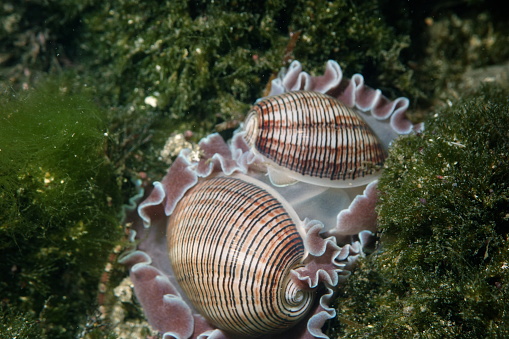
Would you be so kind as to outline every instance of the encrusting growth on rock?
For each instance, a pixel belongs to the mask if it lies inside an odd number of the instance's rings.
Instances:
[[[347,319],[338,325],[343,337],[375,336],[380,338],[407,337],[460,337],[464,338],[505,337],[509,336],[509,290],[509,146],[508,140],[509,112],[508,92],[499,88],[486,86],[477,92],[439,110],[428,119],[424,132],[399,138],[390,150],[385,170],[379,182],[380,195],[378,208],[380,237],[379,251],[363,262],[359,270],[348,280],[344,296],[338,300],[339,319]]]

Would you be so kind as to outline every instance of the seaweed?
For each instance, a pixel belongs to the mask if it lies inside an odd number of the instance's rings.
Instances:
[[[88,313],[98,306],[95,301],[100,276],[110,252],[122,235],[122,228],[119,224],[119,213],[123,200],[120,194],[120,184],[115,174],[115,169],[105,155],[108,142],[106,113],[97,107],[84,90],[79,90],[63,78],[42,81],[36,89],[20,93],[4,92],[1,99],[0,134],[0,248],[2,254],[0,287],[3,307],[11,308],[36,320],[45,336],[53,338],[71,337],[85,320]]]
[[[128,105],[138,112],[151,111],[159,112],[177,128],[187,121],[187,129],[210,131],[218,123],[243,117],[249,103],[260,97],[264,88],[276,71],[296,58],[307,65],[307,69],[321,73],[327,59],[338,59],[350,74],[371,70],[370,78],[376,78],[373,74],[389,72],[381,82],[375,80],[374,87],[380,83],[393,90],[400,86],[392,77],[395,69],[403,77],[408,77],[409,70],[399,60],[400,51],[408,44],[408,36],[397,34],[380,19],[381,14],[376,1],[370,1],[353,7],[349,1],[321,1],[315,2],[301,1],[291,4],[280,1],[269,1],[255,4],[249,1],[201,2],[176,1],[163,3],[150,1],[134,6],[131,2],[113,0],[86,18],[85,51],[89,52],[90,62],[104,82],[99,84],[100,92],[109,94],[107,102],[115,106]],[[300,36],[296,42],[289,39],[292,33]],[[293,47],[287,48],[293,42]]]
[[[343,296],[338,301],[339,319],[347,319],[338,327],[344,337],[356,337],[370,335],[378,337],[420,337],[465,338],[506,337],[509,333],[508,285],[509,279],[508,249],[509,235],[509,149],[508,142],[509,110],[508,91],[495,86],[484,86],[479,90],[436,112],[428,118],[424,133],[398,139],[393,146],[379,184],[380,195],[378,208],[380,236],[379,251],[364,260],[363,264],[347,283]]]

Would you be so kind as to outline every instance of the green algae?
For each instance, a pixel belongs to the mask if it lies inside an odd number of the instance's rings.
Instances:
[[[40,338],[43,336],[42,331],[35,318],[30,313],[20,313],[8,307],[0,307],[0,338],[4,339],[21,338]]]
[[[424,133],[398,139],[392,148],[379,184],[380,198],[378,207],[380,236],[380,250],[363,261],[360,268],[347,283],[343,297],[338,300],[339,330],[344,337],[354,338],[368,336],[384,338],[403,337],[436,338],[481,338],[506,337],[509,333],[509,295],[508,291],[509,275],[509,146],[508,140],[509,112],[508,91],[495,87],[484,87],[480,91],[436,112],[427,121]]]
[[[360,73],[364,75],[367,83],[376,88],[381,88],[386,95],[393,96],[402,94],[415,96],[413,77],[413,71],[402,61],[401,52],[408,47],[410,42],[407,30],[398,31],[388,24],[382,7],[379,1],[365,1],[355,5],[347,1],[302,1],[297,4],[294,10],[296,14],[292,18],[291,27],[302,32],[302,37],[295,49],[296,59],[302,62],[316,73],[321,71],[324,63],[329,59],[337,60],[345,70],[345,76],[351,77],[353,73]]]
[[[260,96],[271,76],[291,60],[300,60],[310,72],[321,73],[325,60],[332,59],[339,61],[348,77],[357,72],[365,76],[368,84],[381,89],[390,97],[405,95],[422,104],[442,95],[452,82],[458,83],[464,70],[499,63],[507,59],[509,52],[507,41],[508,31],[503,7],[493,1],[421,2],[371,0],[358,3],[347,1],[269,1],[258,3],[246,1],[151,1],[137,2],[118,0],[109,2],[64,0],[54,1],[39,0],[27,2],[8,1],[0,7],[0,41],[0,83],[31,86],[33,77],[38,72],[54,72],[66,67],[78,67],[82,72],[82,81],[98,87],[97,98],[107,105],[146,116],[155,113],[153,125],[158,125],[168,118],[172,119],[171,127],[180,131],[188,129],[207,135],[216,123],[242,118],[247,106]],[[288,48],[291,32],[300,35],[293,47]]]
[[[183,121],[193,121],[189,129],[210,131],[216,123],[242,117],[249,103],[260,97],[271,76],[291,59],[301,60],[309,72],[322,73],[327,59],[335,59],[348,68],[347,74],[364,71],[369,66],[381,72],[399,67],[401,73],[410,72],[398,59],[401,49],[407,44],[407,38],[397,34],[383,22],[376,0],[352,7],[348,1],[327,2],[298,1],[292,4],[280,1],[257,3],[247,1],[209,2],[159,2],[147,1],[134,7],[130,1],[106,2],[102,8],[86,18],[87,49],[104,82],[100,91],[109,94],[109,103],[116,106],[131,105],[141,112],[145,110],[164,111],[165,118],[170,117],[178,126]],[[290,32],[299,32],[300,36],[293,50],[286,51]],[[389,88],[397,87],[391,77],[387,75],[382,85]],[[155,98],[152,104],[147,104],[147,98]]]
[[[90,312],[96,307],[97,286],[109,252],[120,237],[122,230],[117,221],[122,200],[114,168],[106,156],[108,141],[105,113],[94,104],[84,89],[79,92],[64,79],[41,82],[36,90],[21,93],[5,92],[1,99],[0,136],[0,248],[2,254],[0,288],[3,306],[17,310],[35,319],[43,334],[52,338],[64,338],[73,337]]]

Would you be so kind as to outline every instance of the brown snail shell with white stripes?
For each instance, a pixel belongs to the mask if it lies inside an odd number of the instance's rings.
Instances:
[[[203,155],[199,161],[192,160],[191,150],[182,150],[161,182],[155,182],[152,192],[138,207],[139,216],[145,225],[150,225],[150,230],[137,229],[144,240],[136,250],[124,256],[121,261],[131,267],[131,276],[137,297],[143,306],[150,324],[170,338],[275,338],[284,332],[283,338],[300,338],[305,333],[324,338],[321,328],[326,320],[334,317],[335,311],[328,305],[336,286],[348,276],[362,245],[358,242],[340,247],[332,236],[323,237],[324,225],[321,221],[300,217],[291,203],[271,185],[260,180],[264,174],[255,175],[247,163],[235,157],[238,148],[231,148],[217,133],[202,139],[199,145]],[[239,135],[236,139],[237,146],[243,142]],[[242,149],[247,149],[247,144],[243,143]]]
[[[169,220],[167,235],[169,256],[177,281],[197,310],[212,324],[230,333],[247,337],[256,337],[285,330],[301,320],[309,310],[315,294],[301,289],[302,283],[292,278],[291,271],[303,266],[305,251],[302,235],[304,231],[296,214],[271,188],[258,181],[242,175],[231,177],[217,177],[202,181],[188,191],[177,206]]]
[[[331,187],[344,187],[364,185],[374,180],[378,175],[386,156],[386,152],[378,138],[364,121],[359,114],[338,100],[323,93],[307,91],[295,91],[265,98],[256,103],[249,113],[244,126],[246,142],[252,147],[254,153],[260,155],[266,160],[268,173],[273,184],[283,186],[299,181],[308,182],[317,185]]]

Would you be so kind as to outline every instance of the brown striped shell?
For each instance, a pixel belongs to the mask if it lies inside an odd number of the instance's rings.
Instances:
[[[266,185],[244,176],[238,175],[234,177],[218,177],[201,181],[187,192],[177,206],[169,220],[167,236],[170,260],[177,280],[195,308],[210,322],[219,328],[239,336],[253,337],[283,331],[303,318],[313,303],[313,292],[301,291],[291,278],[290,271],[301,266],[305,253],[299,221],[293,209],[288,210],[276,192]]]
[[[377,137],[359,114],[336,99],[325,94],[307,91],[296,91],[269,97],[257,102],[249,113],[245,123],[245,140],[254,149],[255,153],[262,155],[269,163],[268,167],[272,182],[277,185],[285,185],[298,180],[324,186],[343,187],[364,185],[375,179],[386,157],[386,153]]]

